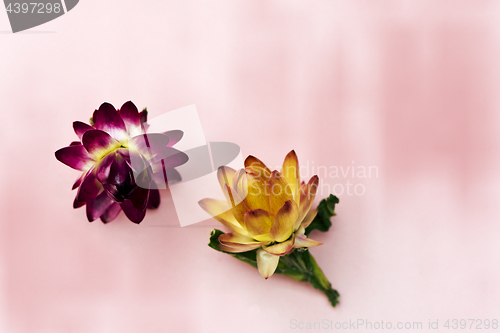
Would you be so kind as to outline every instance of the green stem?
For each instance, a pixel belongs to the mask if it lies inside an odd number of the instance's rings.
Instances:
[[[315,288],[323,292],[327,297],[331,305],[334,307],[338,304],[339,293],[333,288],[314,258],[308,250],[302,251],[297,251],[297,250],[292,253],[281,258],[286,265],[293,265],[293,267],[301,273],[302,277],[299,281],[307,281]]]

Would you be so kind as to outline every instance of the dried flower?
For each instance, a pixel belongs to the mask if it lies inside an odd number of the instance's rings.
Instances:
[[[129,100],[117,111],[110,103],[104,103],[94,112],[89,125],[79,121],[73,122],[73,127],[80,141],[74,141],[67,147],[57,150],[55,155],[58,160],[75,169],[83,172],[74,184],[73,189],[79,188],[74,203],[74,209],[86,205],[87,218],[91,222],[100,217],[104,223],[113,221],[122,209],[131,222],[140,223],[146,214],[146,208],[157,208],[161,202],[155,179],[164,179],[165,183],[167,177],[180,179],[180,175],[174,168],[187,162],[187,155],[171,147],[182,138],[184,132],[177,130],[161,133],[146,134],[147,122],[147,111],[138,112],[137,107]]]
[[[231,229],[232,233],[225,233],[219,237],[220,247],[227,252],[236,253],[257,249],[257,263],[260,274],[266,279],[272,275],[277,267],[280,257],[290,253],[296,248],[313,247],[323,244],[308,238],[305,234],[305,229],[313,220],[318,211],[310,209],[315,197],[319,180],[318,176],[313,176],[307,184],[300,182],[298,159],[293,149],[285,158],[281,172],[271,171],[262,161],[250,155],[245,161],[245,168],[237,172],[229,167],[223,166],[218,169],[218,178],[227,200],[204,199],[199,202],[200,206],[225,226]]]

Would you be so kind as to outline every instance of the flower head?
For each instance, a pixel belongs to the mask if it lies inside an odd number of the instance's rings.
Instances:
[[[318,246],[323,244],[306,237],[305,229],[315,217],[317,210],[311,210],[311,206],[314,200],[319,180],[318,176],[313,176],[307,184],[300,181],[298,158],[293,150],[285,158],[281,171],[272,171],[260,160],[252,156],[247,157],[245,161],[245,168],[237,171],[225,166],[218,168],[218,179],[226,200],[219,200],[208,198],[199,201],[200,206],[217,220],[233,231],[219,235],[220,249],[229,252],[236,253],[249,251],[257,249],[257,264],[260,274],[266,279],[272,275],[277,267],[280,257],[289,254],[296,248],[300,248]]]
[[[187,162],[187,155],[171,147],[182,138],[184,132],[176,130],[162,133],[146,134],[147,122],[147,110],[139,112],[136,106],[129,100],[117,111],[110,103],[103,103],[93,114],[90,125],[79,121],[73,122],[73,127],[80,141],[75,141],[55,153],[56,158],[63,163],[75,169],[83,172],[74,184],[73,189],[79,188],[74,203],[74,209],[86,205],[87,218],[91,222],[100,217],[104,223],[112,221],[122,209],[131,222],[140,223],[146,214],[146,208],[157,208],[160,203],[157,181],[162,180],[166,183],[175,179],[180,180],[180,176],[174,168]]]

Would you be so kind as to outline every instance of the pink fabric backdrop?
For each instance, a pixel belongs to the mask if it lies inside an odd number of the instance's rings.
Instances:
[[[0,95],[1,117],[0,332],[294,332],[292,322],[368,320],[375,322],[422,322],[426,332],[429,320],[439,320],[440,331],[446,319],[500,319],[499,218],[498,199],[500,195],[500,100],[498,92],[500,80],[500,2],[487,0],[313,1],[117,1],[83,0],[67,15],[24,33],[11,35],[6,13],[0,9]],[[313,236],[326,244],[311,251],[341,296],[341,304],[333,310],[323,295],[311,287],[277,275],[264,281],[254,268],[206,247],[214,220],[181,229],[167,192],[159,210],[150,212],[139,226],[127,221],[123,214],[111,224],[87,223],[84,210],[72,210],[73,193],[70,188],[78,173],[55,160],[54,152],[75,138],[71,125],[74,120],[86,121],[101,102],[108,101],[117,106],[130,99],[153,116],[190,104],[196,104],[207,140],[239,143],[245,156],[252,153],[271,165],[279,165],[288,150],[295,149],[302,164],[331,167],[377,166],[378,178],[322,177],[322,184],[363,184],[364,195],[342,193],[331,232]]]

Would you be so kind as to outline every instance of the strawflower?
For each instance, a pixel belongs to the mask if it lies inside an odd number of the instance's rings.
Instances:
[[[139,223],[145,218],[146,208],[156,209],[161,203],[157,183],[162,180],[167,184],[167,180],[180,180],[180,175],[174,168],[187,162],[187,155],[172,146],[182,138],[184,132],[177,130],[160,133],[146,134],[147,124],[147,110],[139,112],[136,106],[129,100],[118,111],[110,103],[104,103],[94,112],[89,125],[78,120],[73,123],[74,131],[80,140],[72,142],[69,146],[59,149],[55,154],[56,158],[63,163],[83,173],[73,185],[73,189],[79,188],[73,204],[75,209],[86,205],[87,219],[91,222],[99,218],[105,223],[112,221],[123,210],[125,214],[132,222]]]
[[[319,209],[311,209],[318,188],[319,178],[315,175],[306,183],[300,181],[299,165],[296,153],[292,150],[285,158],[281,171],[272,171],[261,161],[252,155],[245,159],[245,169],[235,170],[226,166],[219,167],[217,176],[226,200],[220,200],[209,198],[203,199],[198,203],[205,211],[231,231],[226,234],[216,229],[212,233],[210,246],[217,250],[231,254],[237,258],[253,265],[266,280],[276,272],[292,277],[299,281],[307,281],[327,294],[333,307],[338,303],[338,293],[331,286],[307,248],[322,245],[322,243],[306,237],[312,229],[325,229],[322,225],[330,223],[329,218],[334,215],[333,209],[339,198],[332,196],[321,203],[321,216],[317,216]],[[330,210],[325,213],[325,206]],[[310,225],[315,221],[315,225]]]

